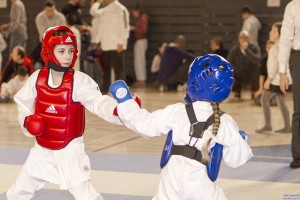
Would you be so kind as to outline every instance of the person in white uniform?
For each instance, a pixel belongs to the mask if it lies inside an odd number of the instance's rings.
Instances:
[[[119,116],[124,125],[130,129],[146,138],[160,136],[172,131],[172,136],[167,138],[172,140],[164,149],[173,149],[166,159],[164,154],[162,159],[167,161],[161,172],[160,181],[155,195],[152,200],[163,200],[167,199],[178,200],[220,200],[227,199],[220,186],[210,179],[208,164],[214,159],[210,159],[209,154],[210,149],[219,144],[223,145],[223,159],[225,164],[231,167],[235,168],[244,164],[253,156],[252,151],[248,144],[240,135],[238,126],[230,115],[222,113],[219,108],[219,103],[228,97],[234,80],[232,66],[223,58],[215,54],[209,54],[202,57],[196,57],[190,67],[185,100],[187,104],[177,103],[155,111],[150,113],[145,109],[140,109],[138,105],[133,101],[128,88],[126,84],[120,80],[113,83],[110,87],[110,91],[120,104],[117,107]],[[190,115],[192,113],[196,122],[192,122]],[[212,117],[212,126],[208,123]]]
[[[91,171],[89,159],[85,152],[83,136],[85,119],[84,114],[85,108],[100,117],[110,122],[121,124],[120,119],[112,114],[118,102],[106,95],[102,95],[97,84],[90,77],[83,73],[72,69],[77,58],[77,52],[76,37],[68,27],[64,26],[56,26],[48,29],[44,34],[41,55],[46,66],[41,69],[36,71],[30,76],[25,85],[16,95],[14,99],[18,106],[18,120],[22,128],[23,133],[29,137],[36,136],[36,142],[34,146],[31,150],[27,160],[23,167],[21,172],[16,181],[8,190],[7,195],[7,200],[28,200],[32,198],[36,192],[45,187],[48,183],[52,183],[60,185],[60,189],[67,190],[73,195],[76,200],[103,200],[102,196],[94,189],[90,182],[90,175]]]

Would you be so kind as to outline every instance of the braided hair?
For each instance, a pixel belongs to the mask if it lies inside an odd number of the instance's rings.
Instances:
[[[214,120],[212,132],[213,136],[215,136],[217,135],[220,124],[220,118],[221,116],[219,107],[219,103],[211,103],[213,110],[214,116]],[[209,152],[210,154],[209,146],[211,142],[212,138],[209,138],[206,143],[202,146],[201,150],[202,154],[202,158],[201,162],[207,164],[210,160]]]

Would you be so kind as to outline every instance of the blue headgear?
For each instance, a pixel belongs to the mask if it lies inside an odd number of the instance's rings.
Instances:
[[[196,101],[203,100],[213,102],[219,102],[225,99],[229,96],[234,81],[233,74],[233,68],[229,62],[222,57],[218,55],[214,54],[209,54],[207,55],[198,57],[194,60],[190,66],[188,77],[186,93],[185,101],[189,104]]]

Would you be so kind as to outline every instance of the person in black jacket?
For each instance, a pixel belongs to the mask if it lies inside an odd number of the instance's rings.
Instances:
[[[223,57],[223,58],[227,58],[228,52],[228,50],[224,48],[224,47],[221,37],[214,37],[210,39],[210,47],[211,53],[219,55]]]
[[[238,38],[238,44],[232,47],[229,52],[227,60],[231,63],[234,68],[234,75],[235,81],[232,90],[234,93],[235,100],[241,99],[242,88],[246,86],[250,86],[251,91],[253,97],[258,88],[259,66],[261,61],[260,51],[257,46],[249,42],[249,33],[246,31],[240,31]]]

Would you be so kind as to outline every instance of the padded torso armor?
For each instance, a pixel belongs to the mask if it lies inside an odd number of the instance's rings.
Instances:
[[[74,102],[72,98],[74,73],[74,70],[69,70],[65,72],[61,85],[57,88],[53,88],[48,85],[49,71],[49,67],[45,67],[40,70],[36,83],[37,95],[35,107],[35,114],[42,116],[45,123],[45,131],[43,135],[36,137],[38,144],[44,147],[49,149],[56,150],[61,149],[68,145],[68,143],[74,139],[74,138],[82,136],[85,126],[85,110],[82,104],[78,102]]]

